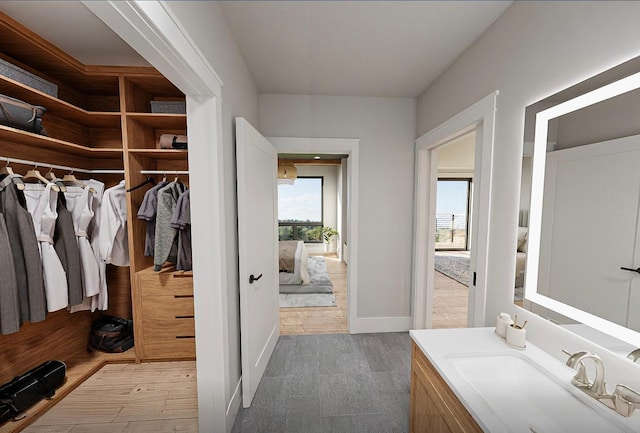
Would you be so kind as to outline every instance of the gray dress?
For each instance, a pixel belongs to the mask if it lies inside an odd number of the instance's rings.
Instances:
[[[9,241],[7,229],[4,218],[0,218],[0,334],[10,334],[18,331],[20,327],[20,308],[16,278],[11,247]]]
[[[164,263],[167,262],[175,264],[177,261],[177,230],[171,226],[171,221],[179,196],[186,190],[186,186],[179,182],[174,181],[158,191],[158,208],[156,218],[155,249],[154,252],[154,271],[160,271]]]
[[[191,235],[190,212],[190,190],[187,190],[179,196],[170,226],[178,230],[178,244],[176,270],[182,270],[187,271],[192,270],[192,248]]]
[[[158,191],[168,185],[168,182],[161,182],[148,190],[145,194],[141,205],[137,214],[138,218],[147,222],[144,255],[150,257],[154,257],[155,243],[155,239],[156,217],[157,211]]]
[[[44,286],[43,270],[41,258],[32,218],[26,207],[26,202],[22,191],[18,190],[13,182],[21,182],[21,175],[12,175],[4,178],[0,183],[0,211],[4,216],[13,259],[14,269],[20,304],[20,315],[23,322],[38,322],[44,320],[46,315],[46,302]]]
[[[74,226],[72,213],[66,208],[66,200],[64,194],[58,194],[58,199],[57,208],[58,216],[56,222],[54,237],[54,247],[67,276],[69,303],[70,306],[80,305],[83,301],[83,285],[80,252]]]

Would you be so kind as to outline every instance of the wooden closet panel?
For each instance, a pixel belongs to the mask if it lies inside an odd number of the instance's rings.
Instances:
[[[79,312],[71,314],[64,310],[53,313],[49,313],[44,321],[36,323],[27,323],[22,326],[19,332],[8,335],[0,335],[0,383],[4,383],[12,378],[29,370],[48,360],[58,359],[64,362],[80,351],[86,351],[92,317],[91,312]]]
[[[106,314],[128,319],[132,319],[131,283],[129,270],[129,267],[119,267],[111,265],[106,266],[108,284],[109,308],[105,313]]]
[[[88,158],[48,149],[36,148],[20,143],[13,143],[2,140],[0,146],[0,155],[3,159],[7,157],[17,159],[21,159],[31,161],[77,167],[85,167],[90,165]],[[11,163],[12,166],[17,173],[24,174],[20,171],[15,169],[20,164]],[[34,166],[22,166],[26,171]],[[0,141],[2,134],[0,130]]]

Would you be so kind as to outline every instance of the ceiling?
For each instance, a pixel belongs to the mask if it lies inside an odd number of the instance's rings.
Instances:
[[[220,6],[260,93],[307,94],[395,97],[417,97],[511,5],[512,1],[221,1]],[[85,64],[146,65],[146,61],[141,57],[78,1],[48,1],[0,1],[0,9]]]

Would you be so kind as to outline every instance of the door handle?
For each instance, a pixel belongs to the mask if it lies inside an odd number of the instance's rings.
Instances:
[[[260,274],[260,275],[256,277],[252,274],[251,274],[249,278],[249,283],[252,284],[255,282],[253,281],[258,281],[263,275],[264,274]]]
[[[621,270],[625,270],[638,273],[640,274],[640,268],[635,269],[631,268],[624,267],[620,267]]]

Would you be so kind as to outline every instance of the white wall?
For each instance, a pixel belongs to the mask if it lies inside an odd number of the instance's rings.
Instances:
[[[516,239],[525,107],[533,103],[637,55],[640,51],[640,27],[636,24],[640,11],[640,2],[516,2],[418,99],[418,136],[427,132],[495,90],[500,90],[497,105],[489,243],[491,247],[488,266],[486,318],[488,326],[497,314],[512,303],[513,278],[515,267],[514,247]]]
[[[265,136],[343,138],[360,138],[359,214],[358,311],[358,317],[406,317],[411,315],[411,264],[412,250],[414,148],[416,117],[416,100],[408,98],[375,98],[261,94],[259,98],[260,116],[260,130]]]
[[[450,142],[438,149],[438,175],[441,177],[473,177],[475,154],[476,133],[473,131]]]
[[[235,140],[235,116],[242,116],[255,126],[258,124],[258,94],[250,73],[229,29],[217,3],[206,1],[172,1],[167,3],[182,23],[223,82],[222,100],[223,143],[225,190],[224,202],[226,229],[227,266],[228,338],[230,388],[225,391],[227,404],[241,377],[238,262],[237,227]]]

